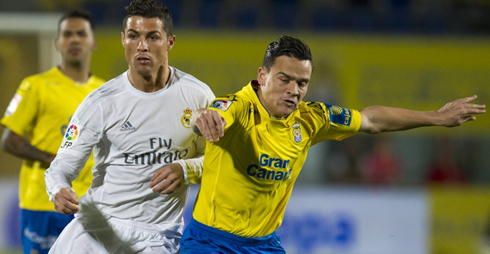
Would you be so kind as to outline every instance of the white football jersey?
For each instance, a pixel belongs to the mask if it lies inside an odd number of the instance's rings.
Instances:
[[[153,192],[149,187],[151,177],[162,166],[180,160],[195,160],[201,164],[206,141],[192,132],[189,123],[190,117],[197,109],[205,107],[214,99],[214,95],[208,86],[192,76],[170,66],[171,74],[165,87],[157,92],[147,93],[138,90],[132,86],[127,77],[127,72],[111,80],[93,92],[84,100],[75,113],[71,121],[55,160],[45,174],[47,190],[51,200],[60,188],[71,187],[71,183],[76,177],[93,150],[95,163],[92,185],[80,202],[94,206],[105,216],[120,219],[129,219],[133,221],[150,224],[183,223],[182,217],[190,185],[184,184],[170,195],[164,195]],[[83,208],[77,216],[83,216]]]

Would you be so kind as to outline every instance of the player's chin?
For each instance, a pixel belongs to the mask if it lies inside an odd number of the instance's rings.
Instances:
[[[292,113],[298,106],[297,104],[289,103],[285,105],[286,109],[289,113]]]
[[[69,55],[65,55],[65,61],[70,64],[73,65],[78,65],[82,63],[82,58],[84,58],[80,55],[67,54]]]
[[[151,68],[150,68],[147,66],[137,66],[136,71],[139,75],[144,76],[152,75],[151,74]]]
[[[286,116],[290,115],[295,109],[297,107],[287,107],[281,112],[280,113],[281,115]]]

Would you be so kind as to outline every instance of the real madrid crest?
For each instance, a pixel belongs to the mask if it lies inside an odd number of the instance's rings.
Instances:
[[[192,110],[191,110],[187,108],[182,112],[184,113],[182,117],[181,118],[181,122],[184,127],[189,128],[190,128],[190,119],[192,115]]]
[[[301,128],[300,124],[297,122],[296,122],[292,125],[292,129],[294,140],[297,144],[298,143],[302,141]]]

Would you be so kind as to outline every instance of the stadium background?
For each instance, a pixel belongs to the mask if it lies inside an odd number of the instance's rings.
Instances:
[[[164,1],[172,11],[175,23],[176,45],[170,53],[170,64],[195,76],[207,83],[217,95],[235,92],[255,77],[267,44],[283,34],[299,37],[310,45],[314,56],[314,71],[307,99],[359,109],[374,104],[429,110],[438,109],[452,99],[478,94],[477,103],[490,104],[490,2],[485,0],[256,0],[194,0]],[[457,129],[431,128],[372,136],[360,134],[346,141],[322,143],[312,149],[288,207],[284,223],[280,233],[288,253],[408,253],[490,253],[490,117],[483,115],[476,121]],[[0,6],[0,76],[2,91],[0,95],[0,110],[4,111],[22,78],[47,69],[60,61],[53,47],[57,21],[62,11],[79,7],[90,10],[96,16],[98,48],[93,56],[92,69],[94,74],[109,79],[127,69],[120,40],[121,23],[127,1],[89,0],[1,0]],[[8,253],[17,253],[18,243],[16,196],[20,160],[2,152],[0,156],[0,247]],[[434,163],[442,160],[446,164],[449,179],[441,182],[431,174]],[[376,168],[375,160],[396,162],[385,165],[389,172]]]

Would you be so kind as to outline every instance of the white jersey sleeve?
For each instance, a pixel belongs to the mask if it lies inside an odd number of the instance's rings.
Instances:
[[[55,159],[45,173],[45,182],[50,201],[53,201],[55,194],[62,188],[71,188],[71,182],[77,178],[81,170],[90,156],[93,148],[99,142],[102,132],[101,128],[102,124],[102,112],[100,108],[92,105],[92,100],[88,99],[80,105],[71,119],[66,132]]]
[[[204,156],[201,156],[201,157],[190,159],[185,160],[177,161],[182,167],[184,172],[184,178],[185,184],[199,184],[201,181],[203,164],[204,160]]]
[[[177,161],[182,167],[184,172],[184,176],[185,184],[200,184],[201,180],[206,142],[205,138],[201,136],[197,136],[196,143],[197,156],[200,156],[196,158],[191,158]],[[215,95],[211,91],[210,89],[204,89],[199,92],[202,92],[205,99],[202,104],[200,108],[205,108],[209,106],[211,102],[215,99]]]

